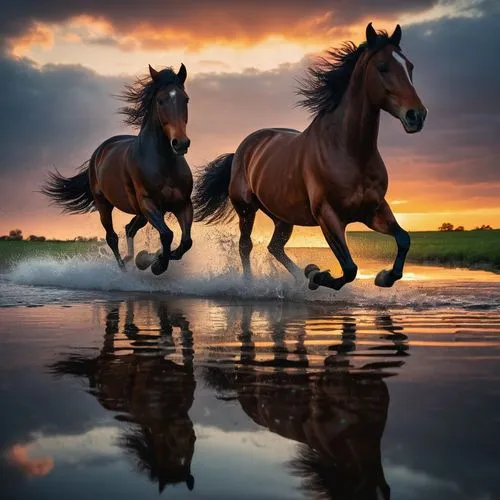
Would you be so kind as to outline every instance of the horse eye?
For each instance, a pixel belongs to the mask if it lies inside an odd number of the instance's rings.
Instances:
[[[389,72],[389,68],[388,64],[382,64],[378,66],[378,69],[380,73],[387,73]]]
[[[158,105],[161,105],[159,106],[163,105],[164,101],[161,99],[160,99],[157,101]]]

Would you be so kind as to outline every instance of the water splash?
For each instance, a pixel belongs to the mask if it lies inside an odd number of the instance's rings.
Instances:
[[[77,290],[109,292],[145,292],[197,297],[254,300],[284,300],[300,302],[323,302],[333,305],[347,304],[351,307],[411,307],[416,309],[434,307],[494,307],[498,302],[500,284],[477,281],[477,275],[470,271],[470,281],[462,276],[455,280],[447,283],[441,279],[426,279],[423,270],[408,268],[403,281],[399,282],[391,289],[380,289],[373,285],[373,278],[381,263],[366,267],[361,264],[357,280],[337,292],[323,288],[313,292],[308,289],[306,279],[295,282],[268,253],[264,245],[256,244],[252,256],[252,263],[255,277],[251,284],[245,283],[242,279],[237,240],[232,234],[222,234],[216,230],[205,231],[202,243],[200,239],[184,257],[182,261],[173,261],[165,275],[155,277],[150,270],[140,271],[130,262],[125,273],[120,271],[107,248],[102,248],[100,253],[84,257],[43,257],[31,258],[18,262],[5,277],[10,284]],[[324,249],[311,249],[298,261],[302,267],[309,262],[332,261],[329,251]],[[157,250],[157,240],[146,230],[137,248],[146,248],[151,251]],[[449,272],[440,272],[449,278]],[[474,287],[469,286],[473,280]]]

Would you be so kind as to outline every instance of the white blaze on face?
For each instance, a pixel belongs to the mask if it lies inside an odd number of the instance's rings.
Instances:
[[[401,65],[408,79],[409,83],[413,86],[413,85],[408,69],[407,63],[404,57],[399,53],[395,51],[393,51],[393,56],[396,61]]]
[[[172,99],[175,98],[176,94],[176,90],[172,89],[174,90],[170,90],[169,93],[169,95]]]

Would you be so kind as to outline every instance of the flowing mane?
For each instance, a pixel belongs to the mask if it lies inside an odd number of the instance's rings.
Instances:
[[[167,68],[159,71],[159,82],[154,82],[149,75],[145,77],[138,78],[133,85],[124,85],[125,89],[121,94],[116,97],[123,101],[130,104],[120,109],[120,114],[125,116],[124,122],[129,125],[140,128],[149,121],[156,91],[169,85],[174,84],[184,88],[177,75],[172,68]]]
[[[355,67],[360,57],[369,46],[364,42],[357,46],[351,41],[343,43],[339,48],[334,48],[327,51],[328,57],[320,57],[314,65],[308,68],[306,77],[298,81],[299,86],[296,93],[302,97],[297,104],[307,109],[314,115],[330,112],[336,109],[346,91]],[[376,51],[390,43],[390,37],[386,31],[378,31]]]

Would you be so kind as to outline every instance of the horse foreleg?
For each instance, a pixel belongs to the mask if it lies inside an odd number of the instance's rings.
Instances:
[[[329,271],[315,272],[310,281],[309,288],[314,289],[319,286],[323,286],[337,290],[340,290],[345,284],[353,281],[357,274],[358,269],[351,256],[345,238],[345,225],[338,217],[332,208],[328,204],[323,203],[316,216],[317,221],[321,228],[327,242],[340,263],[343,274],[341,277],[337,278],[332,277]]]
[[[392,269],[380,271],[375,278],[375,284],[380,287],[390,287],[398,280],[402,278],[404,265],[410,246],[410,236],[397,222],[391,209],[385,199],[380,206],[370,219],[365,222],[368,227],[380,233],[393,236],[397,245],[397,254]]]
[[[106,232],[106,241],[114,255],[120,268],[124,269],[125,264],[120,255],[118,247],[118,236],[114,230],[113,226],[112,215],[113,205],[103,197],[99,196],[95,196],[95,205],[99,212],[101,223]]]
[[[171,252],[170,257],[171,260],[180,260],[185,253],[192,247],[191,230],[193,219],[193,210],[192,203],[189,202],[180,210],[174,214],[178,221],[182,232],[180,244],[176,249]]]
[[[127,242],[127,255],[123,258],[124,262],[127,262],[133,259],[134,255],[134,239],[138,231],[146,225],[148,221],[144,215],[138,213],[125,227],[126,236]]]
[[[299,275],[300,269],[287,255],[284,247],[291,237],[293,230],[293,225],[277,219],[274,220],[275,228],[272,238],[268,246],[268,251],[292,274],[296,279]]]
[[[158,255],[151,267],[153,274],[158,275],[166,271],[168,267],[171,250],[170,250],[173,237],[173,233],[166,224],[164,218],[164,214],[154,202],[151,198],[145,197],[141,197],[139,201],[139,205],[142,213],[148,221],[159,233],[162,246],[162,253]]]

